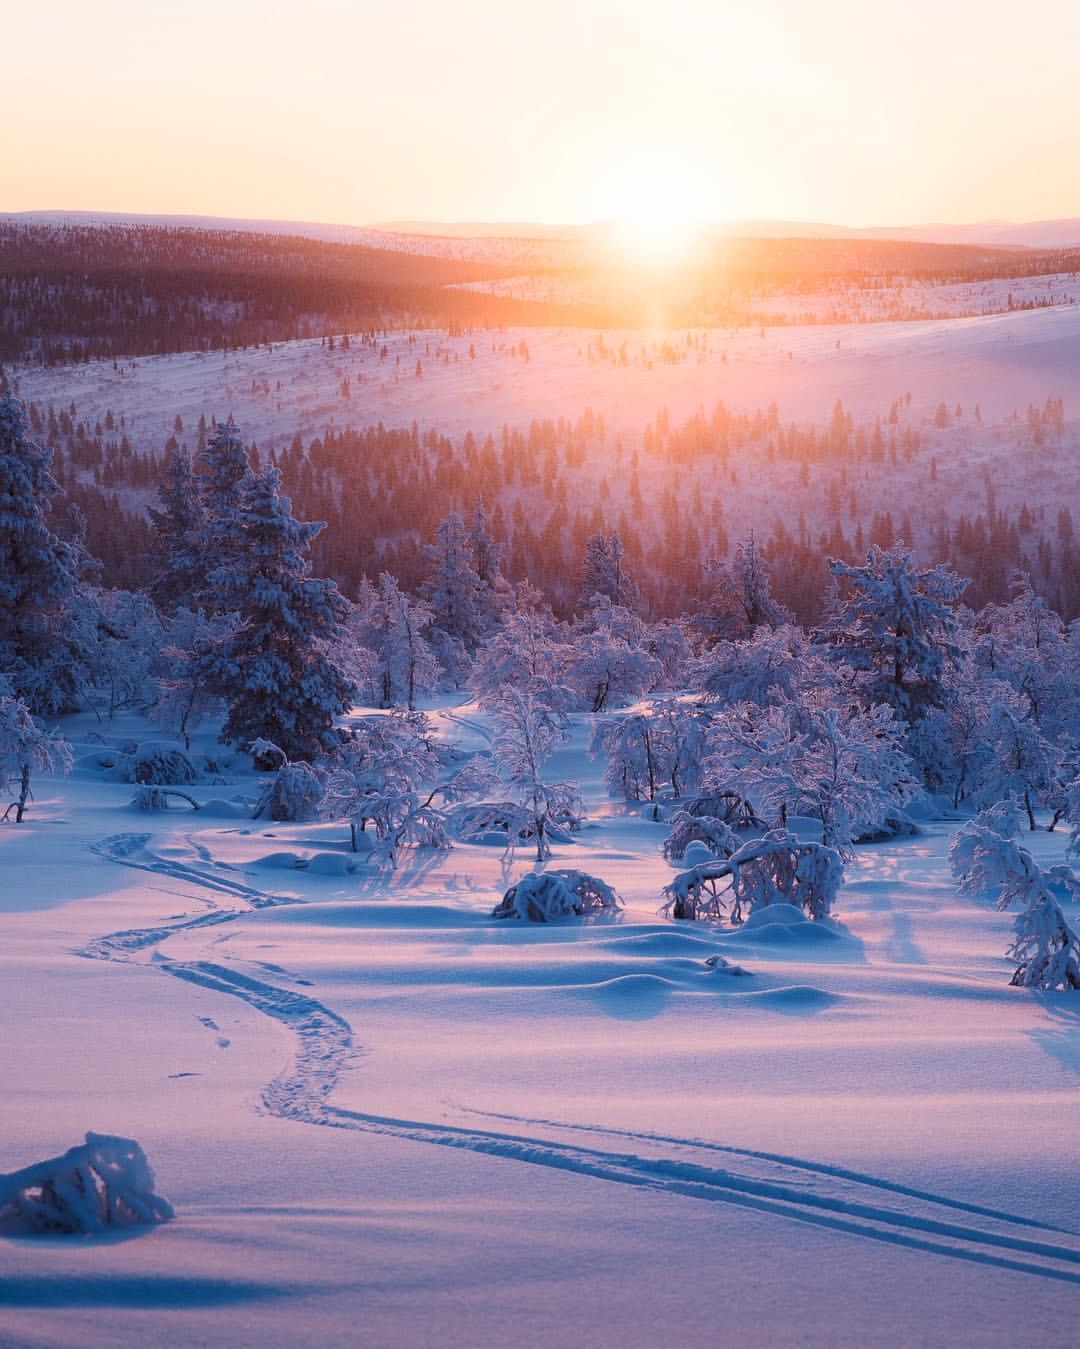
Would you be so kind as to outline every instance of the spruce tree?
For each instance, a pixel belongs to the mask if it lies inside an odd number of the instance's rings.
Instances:
[[[347,614],[347,604],[331,580],[311,578],[307,551],[323,525],[294,519],[290,500],[280,494],[280,472],[273,468],[251,477],[235,515],[236,546],[208,579],[223,608],[238,615],[236,630],[207,656],[206,674],[209,687],[223,699],[228,708],[221,739],[245,747],[257,740],[272,741],[291,759],[310,759],[334,744],[333,721],[348,708],[356,690],[329,656],[326,644]]]
[[[891,707],[909,726],[929,709],[944,705],[948,663],[958,657],[957,637],[958,625],[957,607],[967,583],[942,564],[921,572],[916,569],[910,551],[900,543],[890,549],[872,546],[864,566],[854,566],[829,558],[828,567],[834,578],[851,583],[847,597],[834,594],[822,633],[834,664],[849,667],[866,706],[881,702]]]
[[[489,628],[490,605],[487,584],[481,580],[474,564],[473,542],[460,515],[453,512],[439,524],[435,543],[425,549],[430,566],[429,577],[422,589],[432,613],[432,644],[447,672],[455,684],[460,684],[468,673],[469,658],[475,653]]]
[[[170,452],[165,477],[159,488],[160,509],[150,507],[149,512],[158,540],[158,572],[149,588],[151,597],[159,607],[170,610],[180,607],[193,607],[206,588],[206,568],[202,544],[205,516],[190,457],[185,449],[177,447]]]
[[[11,397],[0,399],[0,669],[15,696],[24,700],[33,714],[62,712],[77,706],[86,677],[85,661],[79,649],[80,604],[83,599],[79,582],[80,548],[58,538],[50,529],[47,518],[51,501],[61,490],[50,472],[51,453],[30,440],[22,405]]]
[[[580,603],[588,608],[596,595],[604,596],[613,604],[632,609],[638,597],[638,588],[623,564],[624,548],[617,531],[609,537],[598,531],[587,539],[582,566]]]

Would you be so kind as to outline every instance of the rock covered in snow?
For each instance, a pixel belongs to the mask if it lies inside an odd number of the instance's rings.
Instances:
[[[74,1234],[98,1232],[108,1228],[155,1224],[169,1220],[174,1214],[168,1202],[154,1192],[155,1177],[141,1146],[133,1140],[87,1132],[84,1142],[61,1155],[0,1177],[0,1231],[9,1234]]]

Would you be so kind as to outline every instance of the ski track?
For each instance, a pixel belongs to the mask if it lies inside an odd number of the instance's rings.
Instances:
[[[464,1113],[565,1134],[586,1134],[596,1140],[629,1140],[660,1155],[620,1151],[544,1137],[376,1115],[329,1104],[342,1072],[356,1052],[349,1023],[312,997],[211,961],[176,961],[154,950],[153,966],[184,981],[239,999],[290,1031],[296,1043],[292,1060],[262,1091],[261,1110],[282,1119],[457,1149],[677,1196],[741,1207],[859,1237],[1031,1275],[1080,1284],[1080,1233],[838,1167],[773,1153],[661,1134],[458,1108]],[[101,857],[239,900],[243,907],[222,910],[212,898],[210,911],[155,927],[125,930],[93,939],[79,955],[127,963],[179,932],[228,923],[255,909],[299,901],[266,894],[242,883],[151,852],[149,834],[108,837],[92,849]],[[731,1160],[731,1166],[716,1166],[717,1153]],[[1052,1234],[1057,1240],[1034,1238],[1033,1231]],[[961,1213],[981,1223],[957,1221]]]

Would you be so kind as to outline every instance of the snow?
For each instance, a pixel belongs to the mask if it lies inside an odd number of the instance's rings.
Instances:
[[[590,821],[571,840],[554,841],[552,865],[600,876],[626,903],[619,919],[549,925],[493,922],[490,911],[505,890],[498,849],[459,843],[451,851],[410,850],[392,879],[348,848],[348,827],[132,809],[129,786],[91,764],[104,747],[151,739],[147,725],[124,713],[109,727],[86,715],[63,722],[82,767],[71,779],[41,777],[27,822],[0,827],[1,1172],[62,1152],[88,1129],[139,1139],[176,1217],[126,1240],[5,1239],[0,1338],[10,1344],[287,1343],[653,1344],[671,1340],[756,1344],[1071,1344],[1080,1267],[1074,1187],[1079,1046],[1075,995],[1009,987],[1012,916],[957,891],[946,856],[955,821],[927,821],[921,834],[855,848],[830,921],[807,922],[776,904],[757,910],[738,932],[663,921],[657,913],[671,869],[660,854],[667,827],[612,804],[588,747],[590,717],[574,716],[554,770],[581,782]],[[488,743],[490,719],[468,703],[433,709],[438,734],[470,749]],[[222,783],[190,785],[197,801],[257,796],[260,778],[245,767]],[[1063,861],[1065,833],[1024,835],[1040,867]],[[199,729],[193,755],[210,748],[210,731]],[[515,864],[515,880],[533,866],[526,849]],[[307,864],[267,867],[275,852]],[[724,959],[749,972],[726,978]]]
[[[736,411],[765,410],[774,399],[782,419],[825,418],[838,398],[859,416],[881,414],[908,391],[918,406],[979,404],[985,417],[994,419],[1059,396],[1073,409],[1080,403],[1080,305],[961,318],[872,324],[831,324],[694,332],[702,344],[683,360],[666,361],[657,352],[660,343],[682,348],[689,333],[604,332],[605,360],[595,357],[591,335],[581,330],[532,328],[450,335],[440,331],[386,334],[375,348],[360,342],[330,350],[313,339],[227,353],[192,353],[67,367],[14,369],[22,399],[66,407],[72,400],[91,425],[111,408],[135,446],[162,447],[180,413],[189,436],[200,418],[234,416],[247,439],[282,448],[297,431],[305,437],[324,434],[328,427],[417,424],[455,437],[562,415],[577,418],[588,408],[604,417],[609,431],[636,432],[664,406],[677,423],[721,401]],[[615,356],[625,342],[631,358],[625,366]],[[342,398],[343,379],[351,381],[352,396]],[[423,366],[422,379],[413,375],[417,358]]]

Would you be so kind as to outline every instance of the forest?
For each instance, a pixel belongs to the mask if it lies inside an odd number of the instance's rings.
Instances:
[[[763,299],[853,288],[886,291],[901,285],[974,283],[1073,274],[1080,268],[1080,250],[999,249],[880,240],[792,239],[717,239],[683,262],[647,270],[580,245],[553,246],[549,254],[495,252],[489,261],[478,245],[465,257],[435,256],[411,249],[336,243],[290,235],[150,225],[59,225],[0,220],[0,364],[28,362],[50,365],[190,351],[225,351],[347,331],[372,335],[427,324],[462,332],[520,325],[582,325],[600,328],[709,323],[757,324]],[[769,322],[801,322],[797,313],[772,312]]]
[[[553,839],[580,828],[584,814],[576,784],[551,779],[546,768],[573,712],[593,718],[592,749],[617,800],[674,808],[666,851],[677,860],[694,845],[714,859],[680,874],[665,893],[671,917],[743,919],[743,906],[781,895],[816,919],[827,915],[853,843],[913,831],[906,807],[928,797],[982,809],[952,850],[960,882],[1000,889],[1002,905],[1022,899],[1015,981],[1043,987],[1080,987],[1078,940],[1059,905],[1079,890],[1068,867],[1044,873],[1013,839],[1021,819],[1035,832],[1038,812],[1080,828],[1080,627],[1067,625],[1016,572],[1008,601],[967,607],[968,581],[943,564],[920,569],[902,542],[871,544],[863,560],[826,559],[829,585],[816,626],[803,627],[772,591],[770,564],[751,533],[708,569],[704,595],[677,619],[646,620],[618,532],[587,536],[578,565],[573,613],[561,619],[531,581],[510,582],[481,503],[467,520],[451,511],[424,549],[424,577],[411,593],[386,569],[347,599],[332,579],[313,576],[309,550],[323,527],[295,516],[278,466],[257,467],[232,423],[216,428],[194,456],[174,446],[149,519],[157,567],[149,587],[124,591],[100,586],[76,508],[63,538],[48,519],[60,488],[17,400],[0,401],[0,554],[7,583],[0,598],[0,762],[21,822],[35,772],[63,767],[71,752],[46,719],[94,706],[105,719],[134,706],[171,736],[131,764],[139,809],[163,810],[198,773],[186,756],[202,721],[220,724],[219,738],[271,775],[256,811],[280,820],[323,816],[349,822],[354,846],[370,824],[382,864],[394,869],[404,848],[449,848],[453,832],[505,835],[508,859],[525,842],[544,863]],[[456,763],[437,752],[418,704],[427,696],[468,688],[495,721],[490,759]],[[507,893],[507,916],[532,918],[615,903],[599,881],[552,873],[538,892]],[[339,722],[358,700],[389,714],[346,732]],[[784,831],[796,814],[819,822],[821,843],[798,841]],[[751,852],[732,826],[759,830]]]
[[[282,488],[300,514],[326,525],[312,543],[313,565],[351,597],[386,569],[412,590],[425,578],[427,546],[449,510],[467,517],[482,500],[510,581],[532,580],[562,618],[572,615],[578,598],[574,577],[588,536],[617,531],[637,581],[640,612],[651,618],[675,618],[704,601],[715,562],[728,558],[749,510],[740,494],[751,482],[772,494],[751,519],[778,598],[803,624],[817,623],[827,591],[829,555],[856,562],[871,544],[887,548],[904,541],[922,561],[947,563],[969,578],[968,605],[1007,602],[1013,574],[1022,569],[1053,608],[1070,621],[1080,614],[1080,583],[1075,526],[1068,504],[1049,505],[1045,486],[1031,502],[999,496],[987,471],[976,503],[957,507],[949,483],[965,473],[953,441],[963,421],[983,435],[976,413],[941,404],[925,426],[902,398],[872,418],[857,419],[839,404],[823,424],[784,423],[773,407],[748,415],[719,405],[680,424],[661,410],[630,447],[593,412],[460,439],[419,427],[347,426],[306,441],[298,435],[280,449],[245,446],[254,463],[281,470]],[[89,422],[73,402],[65,408],[28,404],[28,428],[53,448],[52,474],[64,490],[56,511],[75,506],[105,585],[138,588],[149,584],[155,570],[155,545],[147,510],[175,452],[199,453],[216,429],[204,419],[192,427],[178,417],[164,446],[133,445],[121,414]],[[1031,407],[1006,430],[1015,439],[1014,465],[1037,467],[1064,442],[1064,409],[1060,400]],[[0,373],[0,393],[11,392]]]

